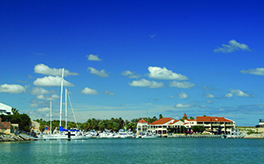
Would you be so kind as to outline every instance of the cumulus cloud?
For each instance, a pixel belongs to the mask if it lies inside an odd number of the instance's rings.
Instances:
[[[129,78],[139,78],[140,76],[141,75],[136,75],[135,73],[128,70],[124,71],[121,73],[121,75],[126,76]]]
[[[240,97],[249,97],[249,94],[247,94],[240,90],[239,89],[235,90],[234,89],[230,89],[230,93],[226,93],[225,97],[233,97],[234,95]]]
[[[214,101],[211,100],[207,100],[205,101],[210,104]]]
[[[178,82],[174,81],[168,84],[170,85],[168,86],[172,87],[183,88],[187,88],[185,89],[195,87],[195,84],[194,84],[190,82]]]
[[[4,84],[0,85],[0,92],[10,93],[19,94],[23,92],[27,92],[26,91],[25,87],[21,86],[22,85],[12,84]]]
[[[171,80],[188,80],[188,78],[186,76],[172,72],[171,70],[167,70],[167,68],[166,67],[160,68],[162,67],[155,67],[149,66],[148,69],[150,73],[149,72],[149,77],[152,78],[156,79]]]
[[[33,103],[35,104],[30,104],[30,107],[39,107],[37,103]]]
[[[88,95],[98,95],[99,94],[96,90],[88,88],[89,87],[85,87],[80,93]]]
[[[113,92],[109,91],[105,91],[104,94],[109,95],[115,95]]]
[[[136,81],[131,81],[133,82],[129,83],[130,86],[137,87],[142,87],[155,88],[159,88],[164,87],[163,83],[161,82],[159,83],[155,81],[149,81],[145,79],[143,79]]]
[[[214,49],[214,52],[217,52],[230,53],[236,50],[244,50],[242,51],[246,50],[250,51],[250,49],[246,44],[240,43],[239,43],[235,40],[230,40],[228,45],[224,44],[222,44],[222,47],[217,49]]]
[[[46,86],[48,87],[61,86],[61,82],[62,78],[57,76],[53,77],[55,76],[46,76],[42,78],[37,78],[33,83],[34,85],[39,86]],[[75,86],[69,82],[65,80],[63,80],[63,85],[66,86]]]
[[[87,58],[87,60],[94,61],[101,61],[101,59],[99,59],[98,55],[95,55],[91,54],[86,56]]]
[[[42,64],[37,64],[36,66],[35,64],[34,71],[36,73],[47,75],[60,76],[62,75],[62,69],[60,68],[61,69],[54,68],[50,68],[46,65]],[[73,73],[65,69],[64,70],[64,76],[66,77],[70,75],[78,75],[78,73],[73,72]]]
[[[45,95],[47,96],[41,95],[37,95],[37,99],[51,101],[58,100],[56,99],[60,98],[58,95],[54,94],[52,95]]]
[[[90,73],[101,77],[108,77],[109,75],[104,71],[106,70],[103,70],[99,71],[94,68],[90,67],[88,67],[87,70],[90,70]]]
[[[246,74],[247,73],[257,75],[264,76],[264,68],[258,68],[254,69],[242,70],[239,72]]]
[[[44,108],[40,108],[36,110],[36,112],[45,113],[49,113],[50,112],[50,108],[48,107],[42,107]]]
[[[178,103],[180,104],[177,104],[173,107],[178,108],[189,108],[193,106],[190,104],[184,104]]]
[[[209,98],[214,98],[215,96],[214,95],[210,93],[206,93],[204,96],[204,97]]]
[[[32,89],[30,93],[33,95],[39,95],[44,94],[48,94],[52,91],[49,91],[43,88],[39,87],[36,87]]]
[[[179,93],[178,95],[181,99],[185,99],[189,98],[188,94],[184,92]]]

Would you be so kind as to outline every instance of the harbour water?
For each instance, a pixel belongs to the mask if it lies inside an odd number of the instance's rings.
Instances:
[[[40,141],[18,142],[6,142],[0,143],[0,164],[21,163],[67,163],[71,164],[90,163],[171,163],[224,163],[264,163],[264,140],[260,139],[231,139],[209,138],[159,138],[155,139],[91,139],[80,141]]]

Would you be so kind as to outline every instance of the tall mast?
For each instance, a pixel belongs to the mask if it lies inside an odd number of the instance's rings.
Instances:
[[[52,134],[52,101],[50,101],[50,134]]]
[[[65,129],[67,129],[67,89],[65,89]]]
[[[62,75],[61,84],[61,88],[60,101],[60,126],[61,128],[61,124],[62,110],[62,101],[63,87],[63,81],[64,71],[64,67],[62,70]]]

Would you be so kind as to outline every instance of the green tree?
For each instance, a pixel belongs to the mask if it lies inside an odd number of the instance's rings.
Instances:
[[[14,115],[18,115],[19,113],[17,109],[12,107],[12,109],[11,110]]]
[[[184,126],[180,126],[180,133],[185,133],[187,130],[188,129]]]
[[[193,120],[194,120],[194,117],[190,116],[190,119]]]
[[[160,114],[159,117],[159,119],[163,118],[162,114]]]
[[[98,125],[99,129],[100,130],[104,130],[105,126],[103,121],[100,121]]]

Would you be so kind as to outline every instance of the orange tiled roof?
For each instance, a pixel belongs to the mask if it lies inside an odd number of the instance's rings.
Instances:
[[[230,120],[223,117],[218,117],[204,116],[206,117],[202,116],[197,116],[196,119],[197,122],[234,122]]]
[[[147,123],[147,121],[146,121],[143,119],[142,119],[137,123]]]
[[[152,124],[151,122],[151,125],[160,124],[164,124],[174,119],[172,118],[168,117],[170,118],[162,118],[158,120],[153,122]]]
[[[187,118],[188,119],[187,115],[186,114],[185,112],[182,118],[183,120],[186,116]]]
[[[0,125],[0,129],[10,129],[10,127],[11,123],[9,122],[0,122],[1,126]]]
[[[178,122],[180,120],[175,120],[171,123],[168,123],[171,125]]]

